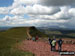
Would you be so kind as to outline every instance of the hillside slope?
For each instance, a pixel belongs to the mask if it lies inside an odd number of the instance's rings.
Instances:
[[[42,37],[46,37],[48,35],[45,34],[36,29],[35,27],[15,27],[15,28],[8,29],[7,31],[4,32],[0,32],[3,33],[1,34],[2,36],[4,35],[4,36],[7,36],[8,38],[12,38],[13,37],[13,38],[16,37],[16,38],[21,38],[22,37],[22,38],[26,38],[29,37],[29,38],[32,38],[33,36],[37,36],[37,35]],[[2,35],[2,34],[4,34]]]
[[[16,28],[12,28],[5,31],[0,32],[0,56],[35,56],[33,54],[29,52],[25,52],[21,51],[16,48],[14,48],[16,44],[18,44],[27,38],[32,38],[32,37],[37,35],[37,34],[41,35],[41,32],[39,31],[34,27],[14,27]],[[34,28],[35,28],[35,29],[34,30]],[[30,33],[31,32],[33,33]],[[43,36],[43,33],[42,34]]]
[[[0,56],[33,56],[33,54],[29,52],[24,52],[20,50],[19,51],[16,47],[15,49],[16,44],[18,44],[23,40],[24,40],[28,37],[27,33],[27,29],[29,28],[25,27],[15,27],[17,28],[12,28],[6,31],[2,32],[0,32]]]

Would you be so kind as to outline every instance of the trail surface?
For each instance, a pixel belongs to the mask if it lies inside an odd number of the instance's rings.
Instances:
[[[31,40],[25,40],[20,44],[22,45],[18,46],[19,49],[24,51],[28,51],[34,53],[35,55],[36,56],[60,56],[59,52],[56,52],[50,51],[50,46],[48,42],[46,41],[47,42],[41,41],[39,41],[35,42]],[[63,44],[62,50],[63,49],[65,51],[75,51],[75,43],[74,45],[70,44]],[[56,50],[57,48],[59,46],[56,46]]]

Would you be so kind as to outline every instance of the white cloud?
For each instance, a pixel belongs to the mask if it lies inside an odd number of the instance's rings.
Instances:
[[[38,19],[33,19],[35,20],[30,20],[31,23],[32,21],[31,25],[32,24],[37,27],[51,27],[63,25],[63,23],[67,22],[64,20],[48,20],[40,19],[42,20]],[[28,21],[28,22],[29,22],[30,21]]]
[[[19,2],[23,4],[28,5],[36,4],[38,1],[39,0],[19,0]]]
[[[48,20],[40,19],[42,20],[38,19],[22,19],[22,17],[14,16],[15,17],[6,16],[1,20],[0,21],[1,22],[3,23],[0,23],[0,25],[3,24],[3,25],[12,26],[37,26],[35,27],[40,26],[38,27],[42,26],[47,26],[47,24],[48,22],[48,25],[53,26],[51,25],[61,24],[65,22],[65,20]],[[44,25],[44,24],[45,24],[46,25]]]
[[[71,19],[71,16],[69,12],[69,8],[70,10],[71,8],[67,6],[68,7],[60,7],[61,11],[60,10],[57,14],[56,12],[55,14],[50,16],[51,18],[58,19],[65,19],[63,20]]]
[[[0,14],[8,14],[9,12],[10,7],[0,7]]]
[[[60,8],[58,7],[48,7],[39,5],[35,4],[37,5],[29,6],[25,6],[27,7],[21,6],[17,8],[15,8],[9,13],[16,15],[27,14],[31,15],[29,14],[34,15],[50,15],[56,13],[60,11]]]
[[[46,26],[55,27],[53,26],[58,27],[66,27],[70,28],[71,27],[72,29],[73,25],[75,28],[75,24],[74,26],[75,22],[75,8],[73,8],[70,6],[68,5],[73,5],[71,4],[75,3],[75,1],[73,0],[59,0],[61,1],[57,0],[59,1],[55,0],[40,0],[41,2],[41,4],[37,4],[37,2],[38,0],[33,1],[35,0],[14,0],[14,4],[13,2],[12,6],[8,7],[0,7],[0,14],[11,14],[15,15],[12,17],[7,15],[2,19],[0,19],[0,25],[4,25],[17,26]],[[29,16],[31,17],[29,19],[24,17],[25,14]],[[44,5],[41,5],[42,4]],[[66,6],[63,6],[64,5]]]
[[[6,21],[17,21],[24,20],[23,16],[13,16],[13,17],[6,15],[8,16],[6,16],[1,20]]]
[[[1,20],[6,21],[10,21],[12,19],[8,16],[6,16]]]
[[[21,23],[27,21],[21,16],[17,16],[11,17],[7,15],[8,16],[6,16],[2,19],[0,21],[1,22],[0,25],[2,24],[3,25],[13,26],[11,25],[16,26],[18,25],[18,27]]]
[[[21,5],[32,5],[37,4],[38,0],[14,0],[14,2],[12,6],[14,8],[15,8]]]
[[[71,8],[69,11],[70,15],[75,17],[75,8]]]
[[[60,9],[59,7],[48,7],[40,5],[36,5],[38,4],[34,5],[33,4],[33,8],[32,6],[28,6],[27,5],[26,10],[28,14],[31,14],[36,15],[34,14],[39,15],[48,15],[56,13],[61,10]]]
[[[17,7],[19,8],[15,8],[11,10],[10,14],[17,15],[24,15],[25,13],[25,8],[22,6]]]
[[[38,15],[34,14],[36,15],[29,15],[34,18],[35,18],[39,19],[38,18],[43,19],[47,20],[45,19],[50,20],[54,19],[52,20],[58,19],[56,20],[61,19],[62,19],[66,20],[71,19],[72,16],[71,15],[69,12],[69,11],[71,8],[67,6],[63,6],[65,7],[60,7],[60,11],[58,11],[58,12],[51,15],[47,14],[43,15],[37,14]]]
[[[36,4],[38,0],[14,0],[13,4],[11,6],[7,7],[0,7],[0,14],[7,14],[10,10],[14,10],[12,11],[13,15],[15,11],[16,13],[14,14],[20,14],[21,16],[21,12],[22,14],[24,10],[24,6],[31,5],[32,5]],[[21,8],[21,6],[22,6],[22,7]],[[14,12],[13,13],[13,11],[14,11]]]

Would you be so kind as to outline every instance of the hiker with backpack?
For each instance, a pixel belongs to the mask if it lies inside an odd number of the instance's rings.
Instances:
[[[52,44],[52,39],[48,38],[50,46],[51,46],[51,52],[52,50],[52,46],[51,42]]]
[[[56,39],[54,38],[51,43],[52,45],[52,51],[56,51]]]
[[[58,51],[60,52],[62,49],[62,44],[63,42],[61,38],[57,41],[58,43]]]

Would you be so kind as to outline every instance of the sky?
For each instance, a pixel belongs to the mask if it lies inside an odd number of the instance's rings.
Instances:
[[[57,27],[64,28],[75,29],[75,0],[0,0],[0,27],[3,26],[29,26],[44,27]]]

